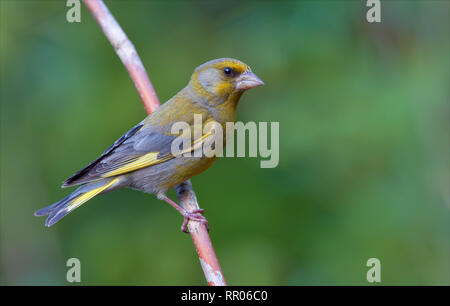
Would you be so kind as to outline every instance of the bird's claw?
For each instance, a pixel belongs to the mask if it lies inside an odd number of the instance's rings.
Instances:
[[[185,210],[182,214],[184,218],[183,225],[182,223],[181,229],[183,232],[188,233],[187,225],[190,220],[199,222],[205,224],[206,227],[209,232],[209,225],[206,218],[201,214],[205,211],[202,209],[196,209],[190,212],[186,211]]]

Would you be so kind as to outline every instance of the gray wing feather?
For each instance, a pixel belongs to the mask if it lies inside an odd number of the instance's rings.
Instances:
[[[87,166],[73,175],[63,183],[62,187],[67,187],[92,181],[101,178],[101,175],[118,168],[132,160],[150,152],[159,152],[159,156],[169,154],[171,149],[171,144],[175,137],[163,135],[157,132],[155,128],[149,127],[143,128],[143,121],[121,137],[112,145],[98,158],[92,162]]]

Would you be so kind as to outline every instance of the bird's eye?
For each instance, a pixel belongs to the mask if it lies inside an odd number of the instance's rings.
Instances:
[[[229,67],[225,67],[227,68],[223,68],[225,69],[223,70],[226,75],[231,75],[232,71],[233,70]]]

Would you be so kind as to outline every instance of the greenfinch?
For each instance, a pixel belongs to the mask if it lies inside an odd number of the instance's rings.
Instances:
[[[251,70],[249,66],[238,60],[226,58],[209,61],[195,69],[187,86],[117,140],[98,158],[66,180],[61,187],[80,185],[75,191],[58,202],[35,212],[35,216],[48,216],[44,225],[52,226],[67,214],[95,196],[123,187],[127,187],[156,195],[158,199],[166,201],[178,210],[184,217],[182,230],[186,232],[187,220],[206,222],[201,209],[188,213],[165,195],[168,190],[209,168],[217,157],[208,157],[203,154],[199,157],[175,156],[171,151],[171,144],[177,136],[171,132],[171,126],[176,122],[185,122],[191,126],[194,124],[194,115],[199,114],[205,123],[213,120],[223,126],[228,122],[236,122],[236,110],[240,97],[244,91],[264,84]],[[201,144],[205,137],[192,140],[196,144]]]

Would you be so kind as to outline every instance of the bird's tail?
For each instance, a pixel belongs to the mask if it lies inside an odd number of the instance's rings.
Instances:
[[[103,193],[112,189],[117,186],[117,182],[119,181],[119,178],[112,178],[110,179],[103,179],[99,181],[94,182],[85,184],[81,186],[76,190],[72,193],[64,198],[60,201],[39,210],[34,213],[35,216],[43,216],[48,215],[45,224],[48,227],[53,225],[70,212],[72,211],[98,194]]]

